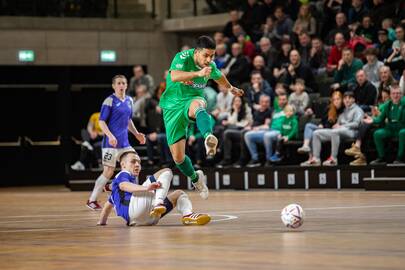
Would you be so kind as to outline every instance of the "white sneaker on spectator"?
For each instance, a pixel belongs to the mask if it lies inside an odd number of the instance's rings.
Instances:
[[[79,161],[75,162],[72,166],[71,164],[71,168],[72,170],[81,171],[85,170],[85,166]]]
[[[337,166],[338,164],[337,160],[335,159],[331,156],[332,157],[330,157],[325,161],[321,164],[324,166]]]
[[[87,141],[84,141],[82,144],[82,146],[87,148],[89,151],[93,151],[94,149],[91,144]]]

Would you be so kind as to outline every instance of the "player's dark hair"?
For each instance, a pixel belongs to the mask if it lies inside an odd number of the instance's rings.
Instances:
[[[196,44],[196,48],[199,49],[214,49],[216,48],[216,44],[214,40],[211,37],[207,36],[201,36],[197,39]]]
[[[125,76],[120,74],[116,75],[112,78],[112,83],[114,84],[116,79],[121,78],[125,79],[126,80],[127,80]]]

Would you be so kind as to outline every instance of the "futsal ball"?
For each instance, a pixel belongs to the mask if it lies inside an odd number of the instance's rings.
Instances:
[[[285,207],[281,212],[281,219],[283,223],[286,227],[295,229],[299,227],[303,224],[304,218],[304,212],[301,206],[297,204],[290,204]]]

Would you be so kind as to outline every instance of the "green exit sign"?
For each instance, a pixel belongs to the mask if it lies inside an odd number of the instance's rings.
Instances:
[[[116,51],[112,50],[102,50],[100,53],[100,61],[103,62],[116,62],[117,58],[117,54]]]
[[[34,62],[35,60],[35,52],[32,50],[19,50],[18,53],[18,60],[21,62]]]

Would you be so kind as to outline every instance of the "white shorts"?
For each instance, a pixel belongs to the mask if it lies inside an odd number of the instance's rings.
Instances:
[[[115,168],[116,166],[116,162],[118,161],[118,157],[120,157],[124,152],[131,151],[136,151],[132,148],[134,147],[128,146],[130,147],[120,148],[103,148],[102,151],[102,164],[105,166],[107,166]]]
[[[153,201],[155,197],[155,192],[137,192],[136,194],[131,196],[129,207],[129,216],[130,220],[129,222],[129,226],[140,225],[146,226],[149,225],[155,225],[159,222],[159,218],[154,218],[150,216],[150,213],[153,209]],[[141,185],[146,187],[152,182],[148,179]]]

